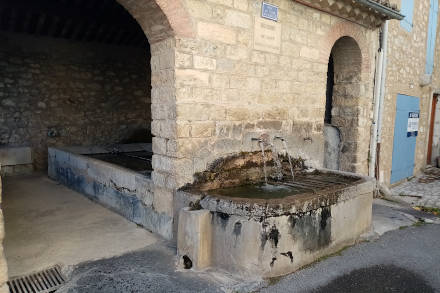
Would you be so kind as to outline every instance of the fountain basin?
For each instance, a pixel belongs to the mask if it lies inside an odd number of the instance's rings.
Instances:
[[[151,176],[151,157],[152,153],[151,144],[145,143],[137,143],[135,144],[122,144],[111,147],[91,146],[52,147],[48,149],[48,173],[49,177],[80,193],[125,217],[129,220],[144,227],[149,230],[171,238],[173,233],[172,228],[173,217],[157,212],[154,208],[154,186]]]
[[[177,198],[196,198],[200,201],[191,204],[192,208],[181,209],[179,220],[178,247],[178,257],[182,260],[184,256],[192,260],[193,268],[200,269],[210,266],[226,270],[232,273],[248,276],[274,277],[290,273],[323,257],[355,243],[361,234],[369,231],[371,222],[374,179],[356,174],[329,170],[320,170],[312,173],[300,172],[296,176],[294,187],[288,185],[286,189],[280,191],[269,186],[269,192],[261,192],[262,182],[245,183],[220,187],[215,183],[216,179],[211,180],[212,188],[207,188],[206,182],[198,183],[179,190],[176,195]],[[226,177],[226,182],[233,178]],[[179,223],[186,223],[184,228]]]

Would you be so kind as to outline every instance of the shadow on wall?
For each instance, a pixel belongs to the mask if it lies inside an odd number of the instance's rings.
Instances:
[[[151,123],[150,68],[146,67],[148,57],[145,48],[89,43],[38,36],[29,36],[21,34],[1,33],[0,58],[0,96],[5,97],[0,100],[0,145],[9,146],[28,146],[32,147],[34,164],[39,169],[45,169],[47,165],[47,146],[82,145],[104,145],[124,142],[151,142],[150,127]]]

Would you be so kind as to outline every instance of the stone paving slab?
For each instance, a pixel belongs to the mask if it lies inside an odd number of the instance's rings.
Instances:
[[[414,206],[420,206],[440,208],[440,168],[428,168],[423,175],[418,176],[391,189],[392,196],[404,201]]]

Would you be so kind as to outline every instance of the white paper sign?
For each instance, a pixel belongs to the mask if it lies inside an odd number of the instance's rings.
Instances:
[[[416,136],[418,135],[419,121],[419,112],[409,112],[408,116],[407,135],[408,137],[412,136]]]

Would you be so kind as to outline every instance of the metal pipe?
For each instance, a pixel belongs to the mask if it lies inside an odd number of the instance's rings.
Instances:
[[[387,45],[388,35],[388,20],[384,25],[384,38],[383,49],[384,53],[383,70],[381,82],[380,101],[379,115],[378,128],[378,143],[381,143],[383,115],[384,106],[383,108],[384,101],[385,91],[386,78],[387,74],[387,51],[388,43]]]
[[[381,125],[379,126],[383,109],[383,103],[385,84],[386,64],[387,45],[388,31],[388,20],[382,26],[382,31],[381,42],[382,46],[379,53],[376,71],[374,91],[374,105],[373,128],[371,133],[370,144],[369,177],[375,177],[376,166],[377,162],[377,148],[379,133],[381,133]]]
[[[374,178],[375,164],[376,151],[377,143],[377,127],[379,111],[380,102],[379,100],[381,84],[382,76],[383,54],[383,46],[382,48],[384,32],[384,27],[382,27],[382,32],[381,37],[379,43],[379,49],[377,58],[376,63],[375,81],[374,86],[373,101],[374,107],[372,124],[373,128],[371,132],[370,143],[370,149],[369,172],[369,176]]]

